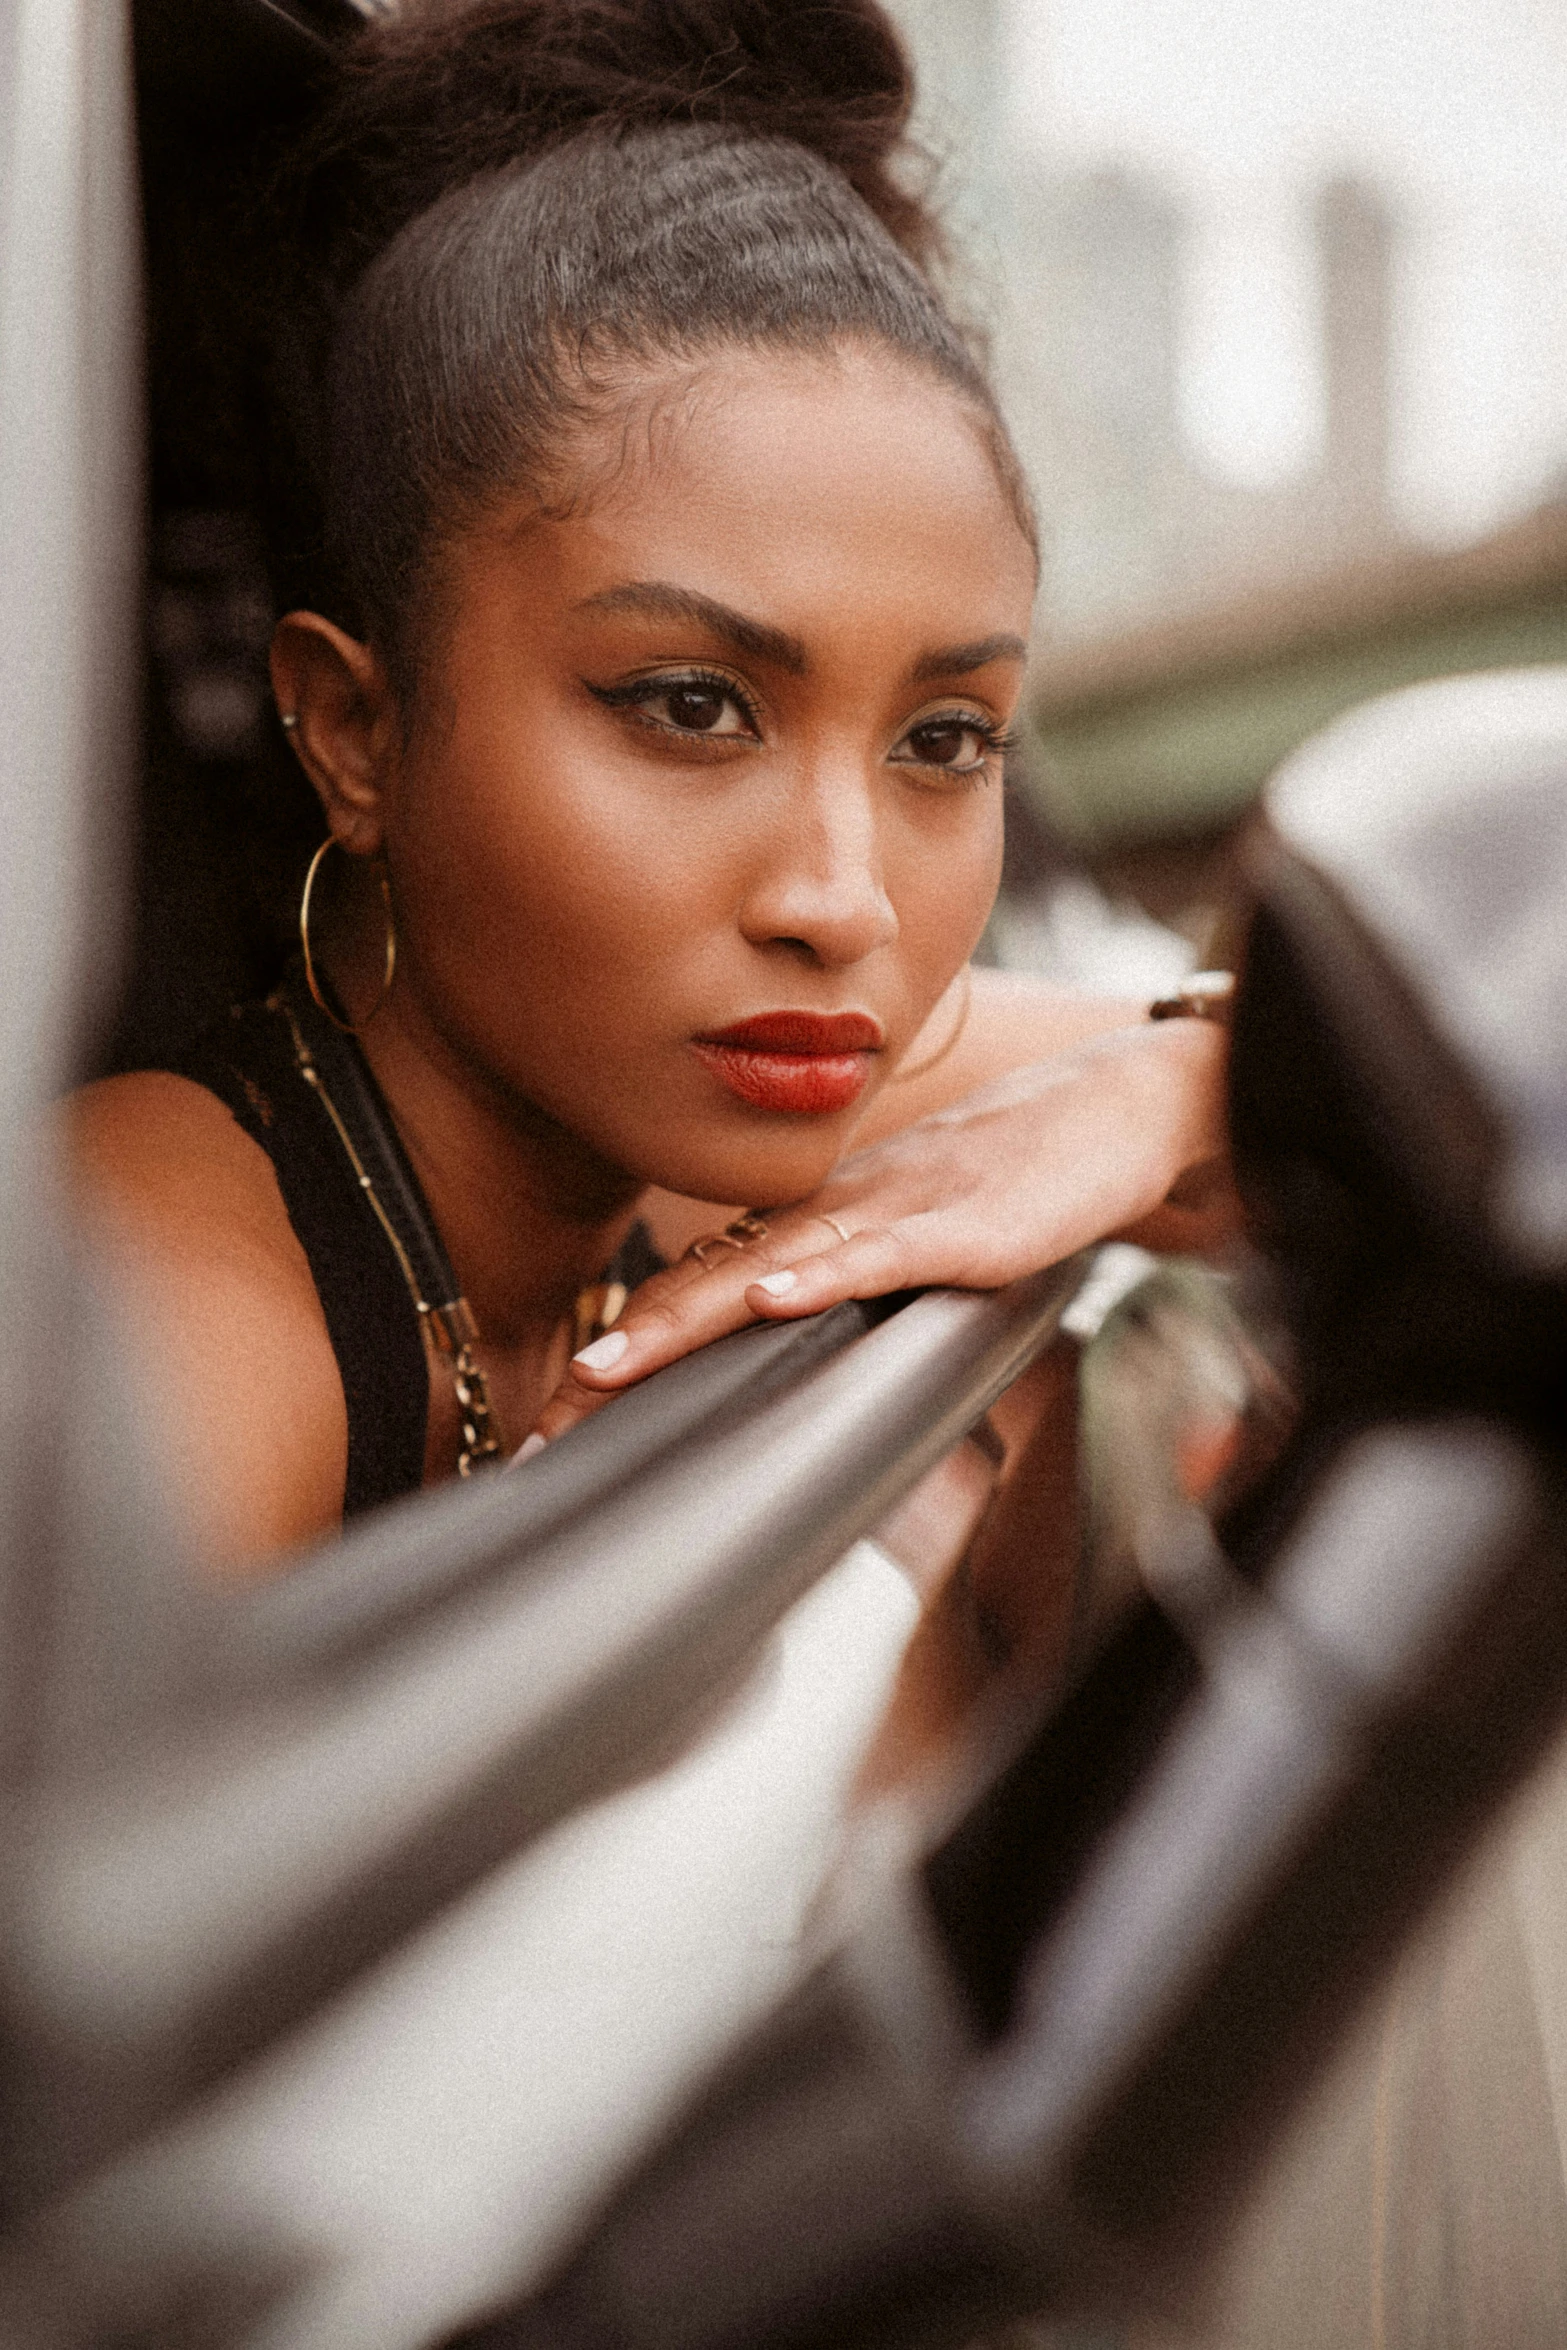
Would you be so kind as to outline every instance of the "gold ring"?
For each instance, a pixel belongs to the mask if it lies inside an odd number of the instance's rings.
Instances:
[[[723,1233],[705,1235],[691,1242],[684,1253],[686,1260],[694,1259],[705,1269],[711,1269],[707,1251],[718,1248],[735,1249],[743,1248],[744,1243],[731,1239]]]
[[[704,1236],[692,1242],[684,1253],[687,1259],[694,1258],[706,1270],[712,1268],[706,1251],[720,1247],[741,1252],[752,1242],[766,1237],[769,1227],[763,1219],[748,1212],[735,1220],[721,1232]]]
[[[814,1212],[814,1219],[828,1225],[835,1233],[841,1242],[847,1243],[854,1237],[833,1217],[823,1212]]]

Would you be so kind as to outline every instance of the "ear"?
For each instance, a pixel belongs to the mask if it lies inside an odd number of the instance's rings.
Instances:
[[[269,666],[279,714],[296,720],[288,730],[294,750],[317,792],[332,834],[352,855],[373,855],[382,843],[384,796],[398,757],[401,738],[399,711],[384,665],[373,650],[316,613],[296,610],[279,620],[272,641]]]

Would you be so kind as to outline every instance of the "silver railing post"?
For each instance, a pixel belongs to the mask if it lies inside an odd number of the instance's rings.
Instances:
[[[139,751],[143,424],[140,252],[129,12],[126,0],[0,0],[0,1288],[6,1337],[0,1364],[0,1773],[6,1796],[0,1842],[0,1996],[13,1981],[13,1931],[38,1854],[38,1826],[26,1792],[62,1753],[83,1754],[151,1662],[161,1669],[180,1586],[111,1311],[69,1236],[45,1113],[106,1011],[120,958],[127,809]],[[73,2157],[16,2120],[31,2070],[10,2031],[0,2081],[10,2111],[0,2169],[8,2194],[21,2194]]]
[[[114,970],[120,930],[118,838],[139,728],[137,643],[141,568],[141,370],[139,268],[127,12],[121,0],[7,0],[0,21],[5,54],[0,286],[0,810],[6,844],[0,870],[0,1144],[4,1152],[3,1245],[17,1249],[19,1209],[31,1221],[31,1193],[17,1158],[41,1102],[63,1077],[84,1021],[102,1007]]]

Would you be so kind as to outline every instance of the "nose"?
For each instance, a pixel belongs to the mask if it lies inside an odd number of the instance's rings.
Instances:
[[[821,968],[845,968],[897,939],[899,918],[885,885],[876,809],[866,784],[841,772],[802,781],[768,828],[739,913],[742,933],[753,946],[785,950]]]

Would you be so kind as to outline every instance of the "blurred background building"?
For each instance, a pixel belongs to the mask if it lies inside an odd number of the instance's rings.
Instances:
[[[1272,767],[1305,735],[1365,694],[1448,671],[1567,656],[1567,16],[1525,0],[1201,0],[891,0],[921,72],[920,129],[953,230],[955,296],[984,331],[1045,528],[1045,565],[1013,899],[1036,898],[1012,945],[1072,973],[1077,948],[1052,946],[1041,910],[1070,858],[1179,925],[1201,950],[1226,890],[1226,844]]]

